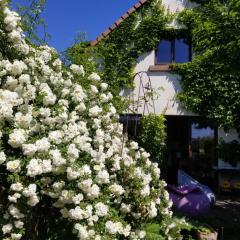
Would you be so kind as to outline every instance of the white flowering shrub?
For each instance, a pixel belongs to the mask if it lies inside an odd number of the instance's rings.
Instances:
[[[160,231],[164,239],[171,239],[175,230],[170,209],[171,203],[165,190],[165,182],[159,180],[160,171],[156,163],[152,163],[148,158],[149,154],[139,148],[136,142],[123,141],[122,126],[117,122],[118,117],[114,107],[111,103],[112,95],[107,91],[108,85],[103,83],[96,73],[86,76],[82,66],[72,65],[68,70],[57,56],[55,50],[47,46],[35,47],[26,42],[22,33],[19,16],[9,9],[5,1],[0,0],[0,122],[0,151],[1,191],[0,200],[2,204],[0,208],[1,213],[0,223],[2,234],[0,239],[34,239],[26,236],[30,230],[33,235],[36,228],[32,226],[33,209],[46,198],[51,200],[47,202],[59,212],[58,218],[63,219],[72,224],[72,230],[77,239],[145,239],[144,225],[154,219],[161,225]],[[80,83],[82,80],[89,81],[89,87],[83,88]]]

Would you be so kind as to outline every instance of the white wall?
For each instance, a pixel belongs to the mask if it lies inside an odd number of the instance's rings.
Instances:
[[[154,65],[155,61],[155,51],[150,51],[152,52],[146,53],[139,57],[137,64],[134,70],[135,73],[147,72],[147,75],[143,73],[143,78],[142,86],[140,86],[140,80],[139,75],[135,77],[134,82],[135,87],[133,92],[130,98],[136,102],[132,108],[136,112],[142,114],[148,114],[148,112],[154,112],[154,108],[156,114],[162,113],[166,115],[177,115],[181,116],[183,115],[192,116],[197,114],[189,112],[184,109],[182,105],[176,98],[177,94],[182,91],[180,84],[180,76],[175,75],[170,72],[149,72],[149,67]],[[187,7],[189,8],[194,7],[194,3],[190,3],[186,0],[162,0],[166,10],[172,13],[181,11]],[[154,103],[150,97],[148,103],[144,106],[144,100],[139,101],[143,104],[136,104],[138,99],[142,99],[144,95],[143,91],[148,91],[144,88],[148,83],[150,78],[151,85],[154,91]],[[227,133],[221,128],[218,131],[218,137],[223,139],[224,141],[229,142],[235,139],[236,140],[240,141],[240,140],[236,131],[232,130]],[[231,166],[219,159],[219,166]],[[174,22],[170,25],[173,27],[180,27]],[[130,92],[126,91],[121,94],[127,96],[128,96]],[[139,106],[138,110],[135,106]]]
[[[191,8],[195,6],[197,4],[193,3],[192,3],[187,0],[162,0],[162,3],[166,10],[167,10],[171,13],[174,13],[182,11],[185,8]]]
[[[157,114],[163,113],[166,115],[195,115],[195,114],[185,111],[182,105],[177,101],[176,96],[181,90],[180,81],[180,77],[169,72],[149,72],[148,70],[150,66],[154,65],[155,51],[153,51],[142,55],[139,57],[134,72],[137,73],[144,71],[148,73],[151,83],[155,93],[154,96],[154,101],[155,109]],[[172,13],[178,12],[183,10],[184,8],[193,6],[193,4],[186,0],[162,0],[162,4],[164,5],[166,10]],[[137,76],[134,81],[135,88],[134,93],[134,97],[131,97],[136,101],[144,96],[142,87],[141,86],[139,95],[139,88],[140,80]],[[150,100],[148,104],[147,104],[145,113],[148,112],[154,112],[153,104]],[[144,86],[147,84],[148,80],[147,76],[144,74],[143,81]],[[143,113],[144,105],[138,109],[138,113]],[[171,25],[171,27],[179,27],[174,21]],[[121,95],[129,95],[126,91]]]
[[[166,115],[194,115],[193,113],[185,111],[183,107],[180,102],[176,98],[177,94],[181,91],[180,81],[180,77],[169,72],[149,72],[148,70],[150,66],[154,65],[155,53],[154,51],[147,53],[140,56],[137,62],[134,72],[137,73],[143,72],[147,72],[147,75],[143,73],[142,82],[142,86],[141,84],[139,76],[137,75],[134,80],[134,85],[135,87],[132,99],[136,102],[140,99],[143,99],[144,94],[147,90],[142,87],[147,85],[150,79],[153,91],[154,91],[154,104],[150,97],[148,102],[145,106],[145,113],[144,110],[144,101],[142,100],[141,105],[138,109],[138,113],[143,113],[147,114],[149,112],[154,112],[153,104],[155,107],[155,113],[159,114],[162,113]]]
[[[238,137],[238,132],[237,134],[236,130],[231,130],[227,132],[225,132],[223,128],[219,128],[218,133],[218,138],[222,138],[225,142],[230,142],[234,140],[240,141],[240,139]]]

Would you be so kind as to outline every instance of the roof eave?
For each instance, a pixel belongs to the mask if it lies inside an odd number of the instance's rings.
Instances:
[[[96,40],[90,42],[90,46],[96,46],[102,39],[106,37],[112,32],[126,19],[133,13],[141,7],[147,2],[150,0],[141,0],[137,3],[125,13],[110,27],[105,31],[99,35],[96,39]]]

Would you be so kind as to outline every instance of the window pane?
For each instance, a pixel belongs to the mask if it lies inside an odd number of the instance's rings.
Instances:
[[[158,46],[157,53],[157,62],[158,64],[163,63],[170,63],[171,61],[171,41],[166,40],[162,40],[162,42],[161,40]]]
[[[180,63],[187,62],[190,60],[189,57],[189,45],[186,40],[187,39],[176,39],[175,42],[175,59],[174,59],[176,63]]]
[[[215,162],[215,138],[214,129],[205,122],[205,124],[202,122],[197,121],[193,121],[192,124],[191,128],[192,132],[191,137],[191,149],[190,153],[191,161],[191,169],[193,177],[194,177],[202,183],[207,185],[213,187],[212,182],[213,184],[213,175],[212,168]]]
[[[138,136],[139,136],[141,115],[139,114],[131,114],[127,115],[121,115],[119,119],[119,122],[123,124],[123,132],[128,134],[128,138],[132,140],[137,140]]]

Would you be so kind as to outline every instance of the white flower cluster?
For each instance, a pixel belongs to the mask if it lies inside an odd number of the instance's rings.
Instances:
[[[0,225],[5,239],[21,239],[26,219],[26,206],[30,208],[37,205],[42,195],[46,195],[54,200],[53,206],[59,209],[63,217],[73,223],[75,232],[79,239],[99,240],[104,239],[144,239],[146,233],[137,227],[142,225],[146,221],[161,215],[160,219],[171,218],[170,204],[167,193],[164,189],[165,183],[159,180],[160,172],[159,167],[148,159],[149,155],[134,142],[123,141],[122,127],[117,120],[116,110],[111,102],[112,97],[111,93],[107,92],[108,85],[101,82],[100,76],[93,72],[90,76],[85,76],[85,72],[82,66],[72,65],[69,72],[64,69],[60,60],[56,58],[56,51],[46,46],[34,48],[26,44],[19,26],[20,17],[14,12],[10,11],[4,1],[0,1],[0,14],[3,18],[4,28],[1,33],[9,42],[16,54],[16,60],[0,59],[0,77],[1,81],[0,96],[0,116],[1,124],[0,131],[1,141],[0,164],[13,176],[8,198],[9,202],[4,218],[0,219]],[[78,81],[79,76],[89,82],[89,88],[83,88]],[[167,223],[162,222],[162,226],[167,228]]]
[[[4,20],[5,28],[9,40],[17,50],[24,54],[28,54],[29,52],[29,47],[22,36],[22,29],[18,26],[21,19],[17,13],[13,11],[12,11],[8,8],[1,5],[4,5],[4,2],[0,2],[1,6],[2,8],[3,6],[3,12],[5,16]]]
[[[131,231],[131,226],[129,225],[128,224],[125,228],[121,222],[119,222],[107,221],[105,224],[105,228],[107,232],[108,232],[112,235],[114,235],[119,234],[125,236],[123,237],[128,237],[130,235]]]

